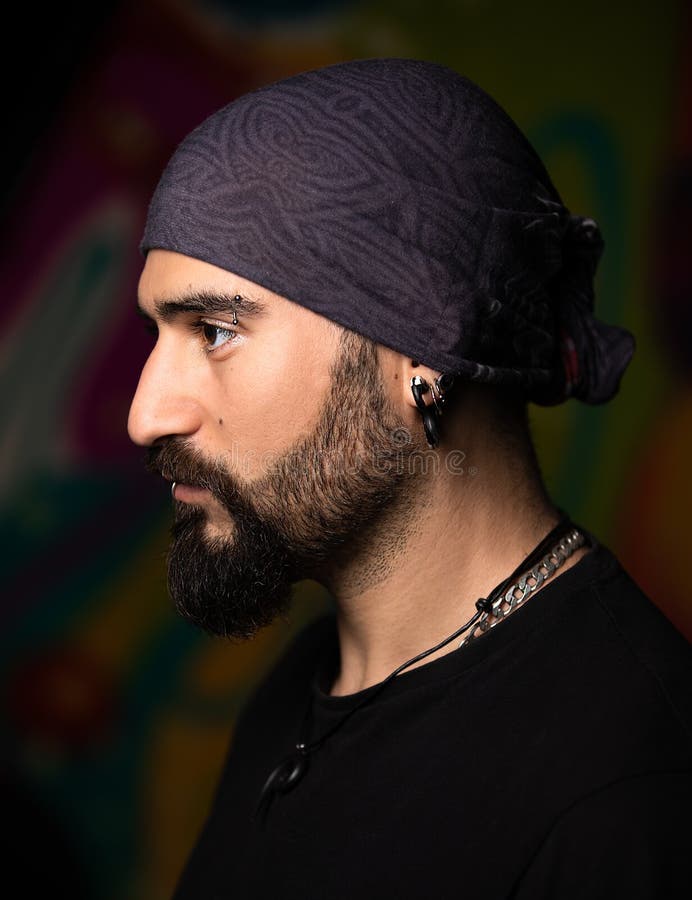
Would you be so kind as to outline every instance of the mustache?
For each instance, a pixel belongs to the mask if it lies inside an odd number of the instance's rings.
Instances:
[[[224,489],[224,479],[229,476],[221,470],[218,464],[208,460],[186,440],[178,438],[168,438],[146,449],[144,466],[148,472],[162,476],[167,480],[207,489],[218,496]]]
[[[257,528],[258,514],[254,506],[251,494],[232,473],[227,470],[222,459],[210,460],[183,438],[172,437],[163,439],[155,445],[146,449],[144,462],[146,470],[169,480],[208,490],[232,516],[238,527]],[[178,508],[175,513],[181,527],[185,527],[184,523],[194,518],[193,514],[183,508]],[[263,522],[265,530],[270,526]]]

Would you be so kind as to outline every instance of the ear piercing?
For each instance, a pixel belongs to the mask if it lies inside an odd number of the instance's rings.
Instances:
[[[435,449],[439,442],[439,421],[446,399],[446,393],[453,385],[455,377],[444,373],[434,379],[432,386],[420,375],[413,376],[410,381],[410,385],[416,405],[421,413],[427,442],[430,447]],[[427,406],[423,398],[430,391],[433,403]]]

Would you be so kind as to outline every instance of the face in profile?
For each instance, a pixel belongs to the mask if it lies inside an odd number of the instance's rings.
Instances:
[[[130,412],[129,429],[133,440],[147,446],[148,467],[175,483],[175,517],[168,559],[168,583],[171,596],[183,617],[213,634],[245,639],[286,611],[292,583],[306,577],[320,577],[332,563],[362,546],[369,529],[407,497],[410,474],[404,458],[416,450],[407,427],[389,399],[382,381],[376,344],[212,265],[165,251],[150,251],[140,284],[140,308],[157,330],[157,342],[145,366]]]

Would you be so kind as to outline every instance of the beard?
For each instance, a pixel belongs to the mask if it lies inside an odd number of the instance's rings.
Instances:
[[[204,487],[216,498],[230,517],[228,532],[209,534],[207,513],[200,507],[176,501],[172,539],[167,558],[169,594],[181,616],[211,634],[245,640],[288,611],[292,585],[301,579],[318,576],[332,563],[342,564],[368,546],[368,537],[383,517],[411,504],[409,485],[414,472],[409,459],[425,447],[423,440],[415,441],[387,398],[381,378],[375,343],[345,330],[338,357],[331,370],[331,388],[314,430],[273,463],[264,476],[247,483],[230,471],[223,457],[210,461],[184,439],[168,438],[148,450],[147,467],[181,483]]]

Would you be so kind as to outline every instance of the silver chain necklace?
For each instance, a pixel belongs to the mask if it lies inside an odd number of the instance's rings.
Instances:
[[[466,637],[458,644],[458,648],[464,647],[480,635],[488,632],[516,609],[549,578],[553,575],[574,552],[585,543],[584,535],[575,528],[561,539],[540,561],[494,601],[490,610],[483,613]]]

